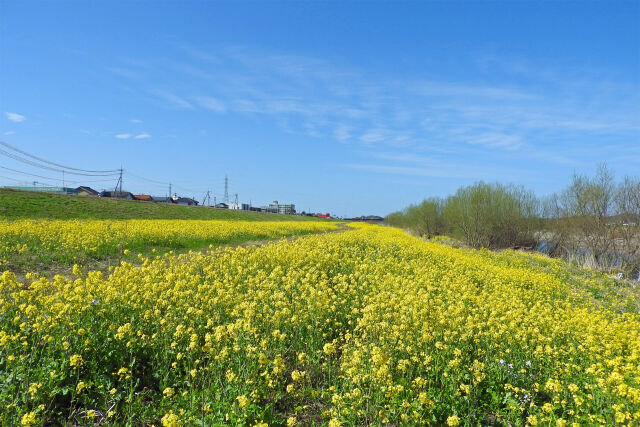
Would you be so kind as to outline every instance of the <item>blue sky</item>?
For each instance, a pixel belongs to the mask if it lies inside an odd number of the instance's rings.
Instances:
[[[229,192],[257,206],[276,200],[295,203],[299,210],[326,211],[337,215],[386,214],[429,196],[444,196],[478,180],[520,183],[542,196],[564,188],[573,172],[591,173],[598,162],[606,161],[618,175],[638,175],[640,144],[640,2],[264,2],[32,2],[0,0],[0,140],[51,161],[82,169],[125,169],[124,189],[165,196],[170,181],[178,194],[201,198],[208,189],[221,199],[225,173],[229,178]],[[55,183],[62,176],[0,156],[0,186],[37,180]],[[112,187],[116,181],[88,183],[98,178],[71,178],[99,189]],[[49,181],[14,171],[43,175]]]

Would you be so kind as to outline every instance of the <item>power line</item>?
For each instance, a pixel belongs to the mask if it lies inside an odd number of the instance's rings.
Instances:
[[[10,171],[34,177],[50,180],[56,182],[62,181],[60,180],[62,179],[43,176],[27,172],[6,167],[0,165],[0,168]],[[99,180],[90,180],[72,181],[68,181],[68,184],[88,183],[105,182],[112,182],[112,180],[101,179]],[[20,179],[15,181],[22,182]],[[10,179],[15,179],[13,178],[7,178]]]
[[[172,186],[185,192],[194,193],[203,193],[207,191],[206,189],[193,189],[184,187],[179,185],[173,184],[172,185]]]
[[[18,152],[26,156],[37,160],[41,162],[49,164],[65,169],[73,170],[82,172],[97,173],[101,173],[118,172],[118,170],[87,170],[66,166],[41,158],[26,152],[11,145],[3,141],[0,141],[0,144],[8,148]]]
[[[107,182],[113,182],[113,179],[101,179],[99,180],[90,180],[74,181],[69,183],[88,183]]]
[[[0,166],[0,168],[14,172],[15,172],[31,176],[46,179],[56,181],[60,181],[60,179],[42,176],[35,174],[14,169],[3,166]]]
[[[18,182],[26,182],[28,181],[20,180],[15,178],[3,176],[0,176],[0,178],[6,179]]]
[[[57,169],[52,167],[39,164],[4,150],[0,149],[0,153],[8,157],[26,164],[40,168],[57,172],[63,172],[69,174],[84,176],[111,176],[118,175],[120,172],[102,174],[92,173],[86,173],[66,171],[61,169]]]
[[[140,175],[133,173],[129,169],[124,169],[124,173],[133,177],[139,179],[152,183],[163,186],[169,186],[170,190],[170,196],[172,196],[172,192],[171,189],[174,188],[182,191],[188,193],[203,193],[210,190],[188,188],[183,186],[174,184],[168,181],[161,181],[144,177]]]
[[[31,183],[36,182],[40,184],[45,184],[49,186],[54,186],[56,185],[51,183],[45,182],[29,181],[21,180],[14,178],[4,176],[0,176],[0,178],[11,180],[20,183]]]
[[[12,159],[31,166],[46,170],[62,173],[63,175],[62,181],[64,182],[64,174],[92,177],[118,177],[118,186],[121,190],[122,186],[123,172],[135,178],[159,185],[165,186],[166,185],[173,186],[168,182],[147,178],[123,169],[105,170],[89,170],[71,167],[57,163],[51,161],[26,152],[5,142],[0,141],[0,145],[22,154],[29,159],[12,152],[0,149],[0,154]],[[60,179],[46,177],[31,173],[0,166],[4,169],[23,174],[45,179],[56,181],[60,181]],[[174,187],[186,192],[194,193],[209,190],[196,190],[178,185],[173,185]],[[68,183],[89,182],[107,182],[112,180],[106,180],[76,181],[71,181]],[[34,159],[45,164],[38,163],[30,159]],[[229,187],[227,183],[225,190]],[[225,198],[228,199],[228,193]],[[52,165],[57,167],[48,166]]]
[[[130,170],[126,169],[125,168],[124,172],[136,178],[140,179],[165,186],[169,184],[169,182],[164,182],[147,178],[141,176],[133,173]]]

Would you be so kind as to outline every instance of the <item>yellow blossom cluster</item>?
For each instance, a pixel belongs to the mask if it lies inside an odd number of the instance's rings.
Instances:
[[[12,259],[36,257],[41,261],[70,262],[98,259],[121,254],[128,255],[131,250],[141,250],[156,246],[167,248],[189,248],[194,249],[199,246],[240,243],[252,240],[262,240],[334,230],[338,227],[335,222],[308,221],[233,221],[211,220],[133,220],[18,220],[14,221],[0,220],[0,267],[4,261],[7,265]]]
[[[0,425],[10,425],[42,420],[52,423],[77,423],[81,407],[89,424],[102,415],[116,424],[196,425],[305,425],[315,423],[327,425],[458,425],[494,422],[515,425],[636,425],[640,423],[640,317],[633,307],[633,289],[594,292],[610,282],[593,272],[577,278],[566,264],[542,257],[513,252],[495,253],[462,249],[422,241],[390,228],[357,224],[346,232],[317,235],[255,247],[228,248],[145,259],[139,267],[124,262],[107,277],[96,271],[71,278],[30,276],[30,283],[21,283],[10,271],[0,275],[0,411]]]

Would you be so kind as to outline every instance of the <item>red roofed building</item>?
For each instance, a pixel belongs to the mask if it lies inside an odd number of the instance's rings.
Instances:
[[[153,198],[149,195],[134,195],[134,196],[136,200],[149,201],[153,201]]]

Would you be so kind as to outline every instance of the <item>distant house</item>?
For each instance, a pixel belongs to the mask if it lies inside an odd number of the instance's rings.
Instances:
[[[215,207],[221,209],[228,209],[229,207],[230,206],[226,203],[221,202],[221,203],[216,204]]]
[[[98,195],[101,197],[111,198],[115,198],[131,200],[135,200],[135,196],[132,193],[123,191],[103,191]]]
[[[142,195],[134,195],[134,196],[136,200],[147,201],[153,201],[153,200],[152,196],[148,195],[140,194]]]
[[[95,190],[87,186],[79,186],[81,187],[77,187],[76,192],[77,195],[82,196],[97,196],[99,195],[98,191]]]
[[[170,197],[164,197],[156,196],[152,196],[150,200],[156,203],[174,203],[174,200]]]
[[[326,219],[330,219],[331,217],[330,215],[326,214],[319,214],[315,215],[316,217]]]
[[[175,199],[174,203],[181,205],[196,206],[200,203],[199,202],[191,198],[183,197],[177,197],[179,198]]]

